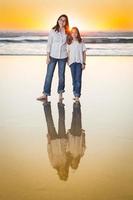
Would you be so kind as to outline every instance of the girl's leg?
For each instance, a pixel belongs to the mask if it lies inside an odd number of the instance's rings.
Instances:
[[[81,88],[82,74],[82,64],[80,63],[76,63],[76,68],[75,66],[76,70],[76,71],[75,75],[76,73],[75,78],[75,93],[76,101],[78,101],[80,96],[81,96]]]
[[[47,104],[43,104],[44,111],[46,119],[47,127],[48,131],[48,135],[50,139],[56,139],[58,137],[54,124],[52,114],[51,108],[51,104],[49,101]]]
[[[47,96],[50,96],[51,94],[51,87],[53,75],[57,61],[58,60],[52,57],[50,57],[50,62],[47,66],[47,71],[45,79],[44,87],[43,88],[43,93],[42,91],[43,95],[37,98],[37,100],[47,100]]]
[[[65,107],[64,109],[65,105],[64,104],[59,102],[58,105],[59,118],[58,119],[58,137],[61,138],[66,138],[67,134],[66,134],[65,119]]]
[[[75,94],[75,81],[76,75],[76,71],[75,64],[77,63],[74,63],[70,65],[71,73],[72,77],[73,91],[74,96]]]
[[[82,127],[81,116],[81,107],[80,103],[76,104],[77,103],[73,103],[73,107],[72,118],[71,127],[70,131],[71,129],[71,134],[75,136],[80,136],[82,131]]]
[[[50,62],[47,67],[47,71],[44,85],[43,89],[43,93],[48,96],[52,95],[51,94],[51,87],[53,76],[53,75],[57,61],[57,59],[55,58],[51,58]]]
[[[65,92],[64,87],[65,89],[65,70],[67,59],[68,58],[63,58],[65,59],[58,59],[58,78],[59,76],[58,88],[59,100],[62,100],[63,98],[63,92]]]

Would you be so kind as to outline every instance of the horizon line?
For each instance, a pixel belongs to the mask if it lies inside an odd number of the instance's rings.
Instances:
[[[49,32],[49,30],[45,30],[39,29],[38,30],[32,29],[34,30],[28,29],[17,29],[19,30],[15,29],[0,29],[0,32],[5,32],[3,31],[10,32],[47,32],[45,33]],[[115,29],[117,30],[82,30],[79,32],[133,32],[133,30],[121,30]]]

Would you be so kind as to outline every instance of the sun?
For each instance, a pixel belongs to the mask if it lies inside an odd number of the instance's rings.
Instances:
[[[69,16],[69,21],[70,29],[75,26],[79,28],[79,30],[84,31],[82,30],[86,30],[87,26],[86,28],[86,24],[85,21],[78,17],[73,16],[75,17],[73,17]]]
[[[85,17],[77,16],[74,15],[74,17],[71,15],[69,15],[69,21],[70,29],[74,26],[78,27],[79,30],[84,32],[85,31],[97,30],[98,23],[95,23],[97,22],[91,20],[91,19],[86,20],[86,19]]]

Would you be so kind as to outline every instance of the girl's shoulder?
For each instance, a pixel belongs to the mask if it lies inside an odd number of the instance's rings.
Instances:
[[[52,28],[51,30],[50,28],[49,34],[54,34],[55,32],[56,31]]]
[[[84,41],[82,41],[82,47],[83,51],[86,51],[86,46]]]
[[[67,44],[68,46],[68,48],[80,48],[81,45],[82,47],[82,44],[77,41],[73,41],[69,44]]]
[[[78,45],[80,46],[84,46],[85,44],[83,40],[81,42],[77,41]]]
[[[81,44],[81,45],[85,45],[85,43],[82,39]]]

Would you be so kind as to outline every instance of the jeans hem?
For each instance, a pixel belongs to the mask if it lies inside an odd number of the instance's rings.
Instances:
[[[51,96],[51,94],[43,91],[42,93],[47,96]]]
[[[74,93],[73,93],[75,97],[80,97],[81,95],[82,94]]]
[[[58,90],[58,94],[63,93],[66,91],[64,90]]]

